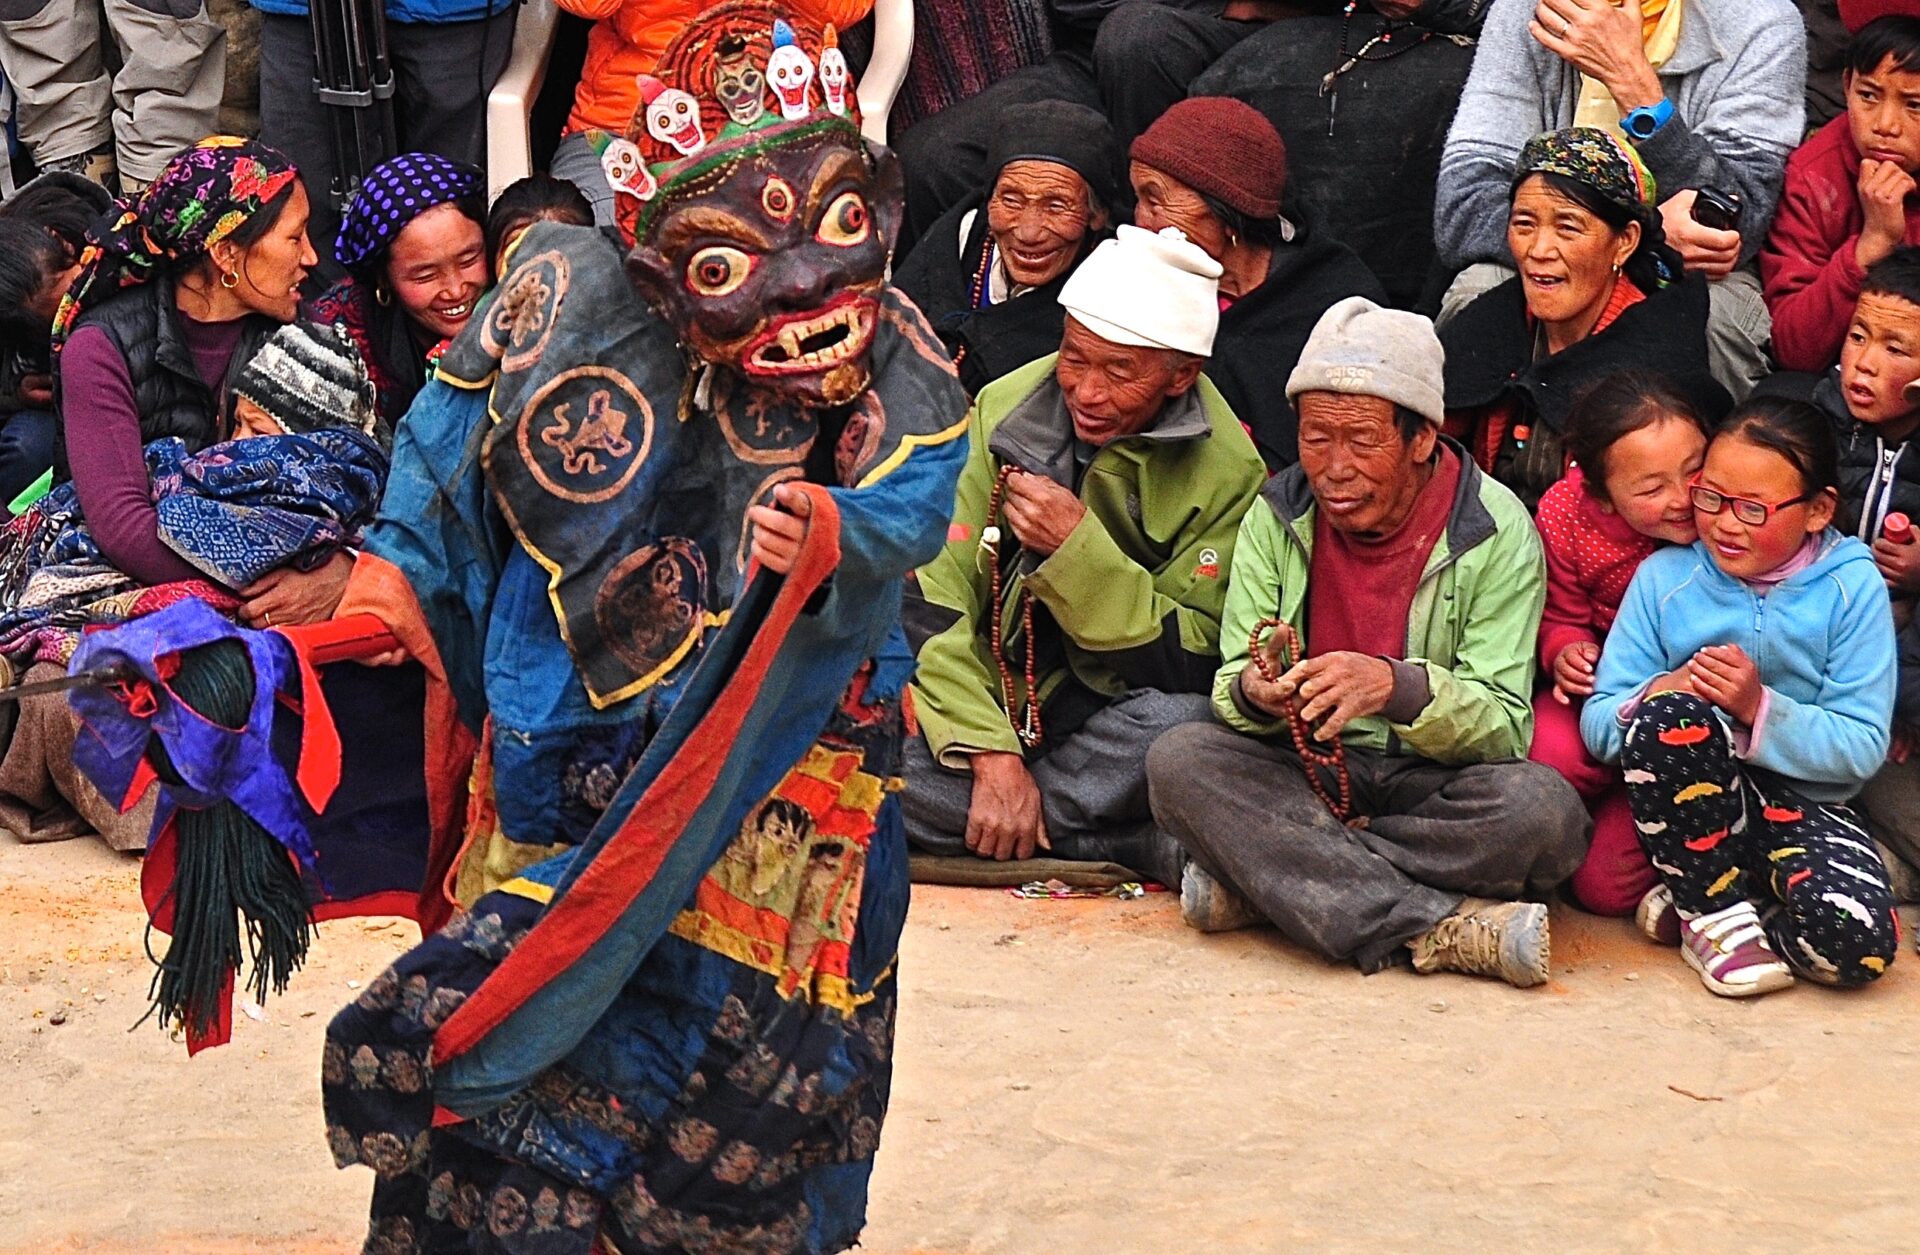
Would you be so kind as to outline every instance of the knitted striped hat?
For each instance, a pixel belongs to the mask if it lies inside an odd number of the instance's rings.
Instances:
[[[291,435],[331,427],[349,427],[372,435],[376,424],[375,390],[364,361],[343,327],[294,322],[279,329],[248,362],[231,391],[248,400]]]

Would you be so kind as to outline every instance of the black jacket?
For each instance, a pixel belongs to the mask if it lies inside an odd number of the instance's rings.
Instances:
[[[962,384],[971,396],[999,377],[1059,350],[1066,315],[1057,298],[1072,270],[1048,284],[981,311],[971,308],[972,285],[990,241],[983,197],[975,195],[942,215],[925,233],[894,275],[894,284],[918,305],[956,360]],[[960,224],[967,213],[977,211],[963,255],[957,243]],[[1082,258],[1110,232],[1091,233],[1083,243]]]
[[[1383,304],[1387,299],[1379,280],[1352,251],[1320,230],[1301,225],[1293,241],[1276,247],[1265,283],[1238,299],[1223,313],[1206,371],[1250,433],[1270,474],[1297,462],[1298,417],[1286,397],[1286,383],[1311,332],[1327,309],[1345,297],[1359,295]]]
[[[1709,296],[1705,278],[1689,275],[1626,309],[1607,328],[1551,356],[1534,361],[1535,329],[1527,313],[1521,281],[1517,277],[1480,296],[1439,332],[1445,355],[1446,406],[1450,416],[1476,426],[1490,408],[1510,403],[1516,408],[1492,472],[1532,508],[1565,470],[1558,452],[1569,412],[1582,393],[1601,378],[1627,369],[1663,373],[1692,399],[1709,421],[1717,421],[1731,406],[1731,399],[1710,373],[1706,332]],[[1521,426],[1547,435],[1527,447],[1515,438]],[[1478,454],[1477,432],[1469,432],[1465,443]]]
[[[280,324],[264,315],[249,315],[224,377],[215,387],[201,379],[187,344],[174,300],[174,284],[157,280],[117,294],[81,314],[74,328],[97,327],[105,333],[127,363],[138,410],[142,445],[168,436],[181,438],[191,453],[220,440],[229,385]],[[70,475],[62,431],[56,458],[56,477],[64,479]],[[56,396],[59,390],[58,361],[56,357]]]
[[[1837,448],[1840,503],[1834,525],[1870,544],[1879,537],[1886,513],[1898,511],[1920,520],[1920,451],[1914,439],[1890,443],[1883,439],[1872,426],[1855,420],[1847,409],[1839,384],[1837,367],[1817,384],[1811,400],[1832,419]]]

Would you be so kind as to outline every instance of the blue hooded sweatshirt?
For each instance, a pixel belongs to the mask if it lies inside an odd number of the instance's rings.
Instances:
[[[1896,685],[1895,639],[1886,587],[1866,544],[1829,528],[1815,562],[1763,595],[1716,566],[1703,543],[1661,550],[1641,563],[1603,649],[1594,692],[1582,708],[1581,732],[1590,751],[1605,762],[1619,761],[1625,732],[1620,710],[1652,679],[1681,666],[1704,646],[1736,644],[1754,660],[1770,696],[1762,726],[1755,729],[1747,763],[1778,775],[1813,802],[1845,802],[1880,768],[1888,751]]]

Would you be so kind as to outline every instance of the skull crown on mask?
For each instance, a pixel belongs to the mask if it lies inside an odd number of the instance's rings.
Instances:
[[[697,357],[744,376],[752,385],[805,406],[845,405],[866,388],[870,375],[869,354],[879,318],[878,300],[901,207],[897,163],[882,149],[871,154],[851,128],[833,127],[784,143],[764,145],[747,136],[737,141],[742,150],[720,179],[677,190],[667,184],[626,264],[630,279]]]

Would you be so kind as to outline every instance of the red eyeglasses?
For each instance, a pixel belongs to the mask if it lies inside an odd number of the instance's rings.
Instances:
[[[1695,510],[1708,515],[1717,515],[1730,509],[1738,521],[1754,527],[1764,526],[1776,512],[1790,506],[1810,501],[1815,494],[1805,494],[1777,502],[1768,503],[1748,498],[1729,495],[1700,485],[1697,477],[1689,482],[1690,500]]]

